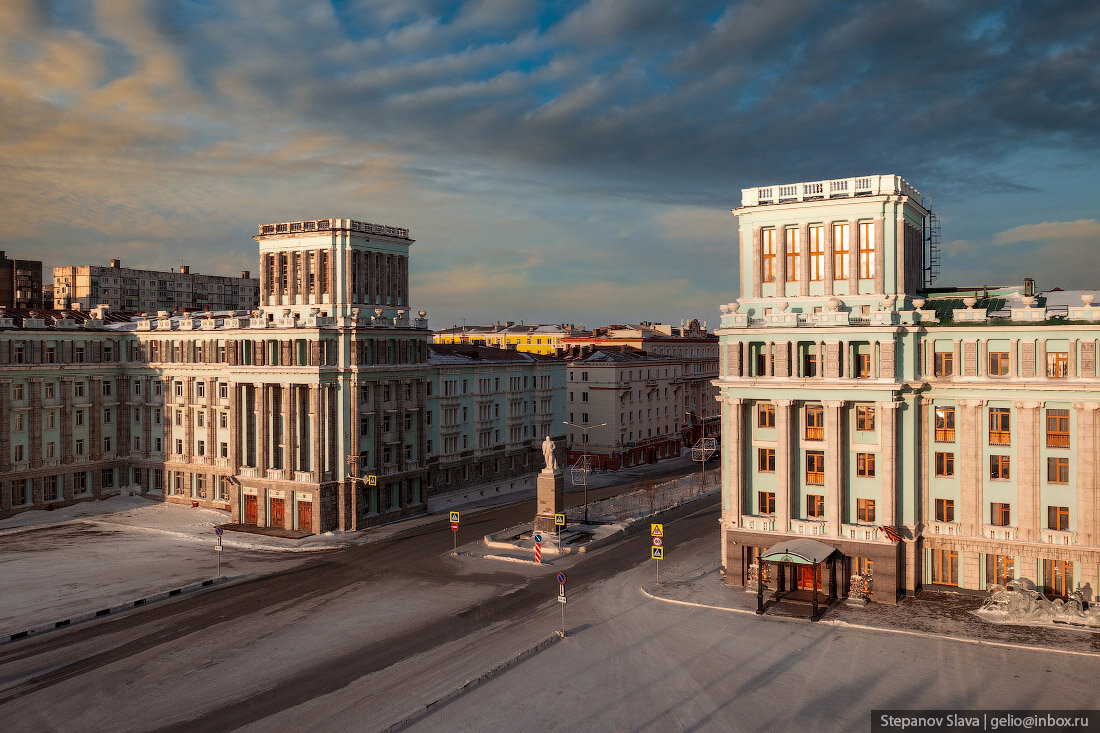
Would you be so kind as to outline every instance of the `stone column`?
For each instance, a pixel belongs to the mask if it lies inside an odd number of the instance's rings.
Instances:
[[[1076,527],[1079,545],[1095,546],[1100,538],[1100,526],[1097,521],[1100,516],[1100,487],[1095,459],[1098,452],[1098,439],[1097,419],[1100,402],[1074,402],[1077,422],[1076,473],[1077,518]],[[1094,600],[1098,591],[1094,588]]]
[[[291,430],[291,384],[283,383],[278,386],[280,397],[280,408],[279,415],[281,424],[279,436],[282,442],[281,452],[282,468],[290,476],[292,460],[290,436]],[[275,445],[274,449],[279,451],[279,446]]]
[[[73,459],[73,408],[72,403],[73,377],[61,377],[59,385],[61,402],[60,417],[60,437],[59,456],[62,464],[71,464]],[[6,428],[10,423],[0,417],[0,424]]]
[[[28,405],[30,409],[27,414],[28,448],[28,467],[33,469],[41,466],[43,462],[43,411],[42,407],[43,377],[33,377],[28,380]]]
[[[887,401],[876,403],[876,419],[880,421],[880,450],[876,464],[876,471],[881,474],[882,522],[888,526],[898,525],[897,498],[897,436],[898,402]]]
[[[776,458],[776,497],[775,515],[777,532],[788,532],[790,528],[792,481],[792,474],[798,462],[792,451],[797,450],[798,442],[794,434],[793,401],[789,399],[774,400],[777,437]]]
[[[874,266],[875,293],[881,294],[885,294],[885,256],[886,252],[884,244],[884,228],[885,222],[883,218],[876,218],[874,221]],[[896,253],[901,249],[897,247],[892,254],[896,257]],[[900,269],[904,270],[904,265]]]
[[[724,518],[736,527],[743,512],[744,490],[744,456],[746,452],[744,442],[744,409],[745,401],[739,398],[723,398],[725,432],[722,437],[723,443],[722,451],[724,475],[723,510]]]
[[[1018,437],[1016,456],[1017,465],[1009,467],[1015,478],[1019,517],[1013,522],[1019,531],[1019,540],[1033,542],[1039,541],[1039,528],[1043,526],[1041,518],[1043,509],[1041,505],[1042,467],[1040,463],[1040,450],[1039,437],[1042,433],[1041,414],[1042,402],[1013,402],[1016,409],[1015,422],[1015,431]]]
[[[239,383],[230,383],[229,425],[230,429],[229,460],[230,475],[239,474],[240,467],[244,461],[244,436],[243,411],[245,389],[244,385]]]
[[[1047,359],[1046,338],[1040,338],[1035,341],[1036,352],[1035,359],[1035,376],[1041,379],[1048,379],[1047,364]]]
[[[752,234],[752,248],[751,279],[751,291],[752,297],[757,298],[762,297],[763,260],[762,245],[762,227],[753,227]]]
[[[255,414],[257,438],[257,467],[259,471],[259,476],[263,477],[270,466],[270,447],[269,414],[268,409],[270,385],[262,383],[256,385],[255,392]]]
[[[931,418],[934,413],[934,399],[922,396],[919,401],[920,408],[919,421],[919,458],[920,514],[917,518],[917,528],[927,527],[929,522],[935,520],[934,510],[929,497],[929,475],[934,470],[930,465],[931,455],[930,444],[933,440],[929,437],[931,426],[935,424]]]
[[[259,278],[260,282],[260,302],[261,306],[269,303],[269,299],[270,279],[268,275],[268,269],[267,264],[269,255],[261,253],[259,266],[260,268]]]
[[[194,424],[197,411],[195,407],[194,394],[194,378],[185,378],[184,426],[185,430],[184,447],[184,462],[189,464],[193,462],[194,450]]]
[[[1077,339],[1069,339],[1068,344],[1068,351],[1067,376],[1070,378],[1076,378],[1080,376],[1078,370]]]
[[[984,400],[974,399],[962,399],[955,401],[958,411],[956,428],[959,450],[959,459],[956,463],[956,468],[959,474],[960,498],[959,520],[963,534],[972,537],[981,536],[984,525],[984,508],[983,495],[984,477],[987,467],[982,459],[982,449],[984,433],[982,415]]]
[[[12,378],[0,379],[0,425],[5,429],[0,429],[0,474],[8,474],[11,470],[11,432],[8,427],[11,423],[11,404]]]
[[[826,533],[830,536],[840,536],[845,514],[843,510],[847,503],[847,497],[843,489],[845,485],[845,470],[848,452],[848,426],[845,420],[847,401],[825,400],[823,404],[825,413],[825,481]]]
[[[1018,362],[1019,360],[1019,339],[1010,339],[1009,356],[1009,377],[1015,377],[1019,376]]]
[[[102,453],[102,390],[103,377],[99,376],[93,376],[89,378],[90,401],[88,430],[89,442],[89,456],[91,461],[98,461]],[[97,470],[92,472],[94,477],[98,477],[100,472]]]

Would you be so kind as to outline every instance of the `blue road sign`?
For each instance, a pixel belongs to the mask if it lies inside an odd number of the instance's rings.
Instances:
[[[564,585],[566,582],[566,574],[563,572],[559,572],[557,575],[557,581],[560,585]]]
[[[537,543],[541,543],[542,539],[542,534],[540,533],[535,533],[533,537],[534,541]]]
[[[215,527],[215,534],[220,537],[223,533],[223,531],[222,527],[218,526],[219,527]]]

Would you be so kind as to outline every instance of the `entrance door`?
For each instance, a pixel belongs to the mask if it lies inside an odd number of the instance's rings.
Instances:
[[[299,531],[312,532],[312,502],[298,502],[298,527]]]
[[[809,565],[799,565],[797,571],[797,580],[799,589],[813,590],[814,586],[815,573],[818,577],[818,582],[817,586],[819,590],[822,590],[820,579],[820,565],[815,566]]]
[[[244,495],[245,509],[244,524],[257,525],[257,496],[252,494]]]
[[[271,506],[271,514],[268,526],[275,527],[282,527],[285,525],[284,504],[284,499],[278,498],[273,498],[270,500]]]

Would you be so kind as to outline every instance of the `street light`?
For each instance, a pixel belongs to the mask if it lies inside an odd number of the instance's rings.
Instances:
[[[606,426],[607,422],[595,425],[582,426],[563,420],[563,424],[582,430],[583,436],[584,453],[582,455],[582,463],[584,494],[584,523],[588,524],[588,502],[587,491],[588,483],[587,479],[588,475],[588,456],[587,452],[588,438],[588,430],[599,427]]]
[[[701,475],[700,494],[705,490],[705,462],[715,451],[714,438],[709,439],[705,437],[705,421],[698,414],[685,410],[685,414],[690,416],[699,420],[702,425],[700,439],[692,446],[692,459],[701,461]]]

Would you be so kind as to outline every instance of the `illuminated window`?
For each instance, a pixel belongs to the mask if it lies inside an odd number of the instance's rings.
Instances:
[[[1063,597],[1073,589],[1073,563],[1069,561],[1043,559],[1043,594],[1050,596],[1058,596]]]
[[[868,222],[858,224],[859,238],[859,277],[862,279],[870,279],[875,277],[874,227],[873,223]]]
[[[935,440],[938,442],[954,442],[955,438],[955,407],[935,407]]]
[[[808,232],[809,238],[810,281],[820,281],[824,279],[824,237],[822,225],[809,226]]]
[[[943,522],[954,522],[954,500],[950,499],[936,499],[935,505],[936,521]]]
[[[1047,378],[1066,378],[1068,375],[1068,352],[1049,352],[1047,355]]]
[[[856,431],[875,431],[875,408],[872,406],[856,406]]]
[[[937,477],[954,477],[954,452],[936,452],[935,457],[935,468]]]
[[[1011,442],[1010,419],[1010,408],[989,408],[989,444],[994,445],[1007,445]]]
[[[989,376],[1006,376],[1009,372],[1009,356],[1008,352],[991,352],[988,354],[989,368]]]
[[[990,479],[1006,480],[1010,478],[1010,456],[994,455],[990,457]]]
[[[1068,448],[1070,444],[1069,427],[1069,409],[1047,409],[1046,414],[1046,447],[1051,448]]]
[[[799,269],[800,243],[799,229],[792,227],[784,229],[785,237],[786,263],[786,271],[785,276],[787,281],[798,281]]]
[[[856,472],[858,477],[875,477],[875,454],[871,453],[857,453],[856,458]]]
[[[762,282],[774,282],[774,270],[776,250],[775,235],[775,229],[766,229],[761,232],[762,241],[763,267],[763,275]]]
[[[805,433],[806,440],[824,440],[824,411],[822,405],[807,405],[805,411],[806,420]]]
[[[871,371],[871,358],[869,353],[857,353],[855,356],[855,378],[869,378],[872,376]]]
[[[850,251],[849,226],[846,224],[833,224],[833,247],[834,269],[834,279],[839,280],[848,278],[848,266]]]
[[[820,485],[824,484],[824,465],[825,463],[823,451],[806,451],[806,483],[813,485]]]

